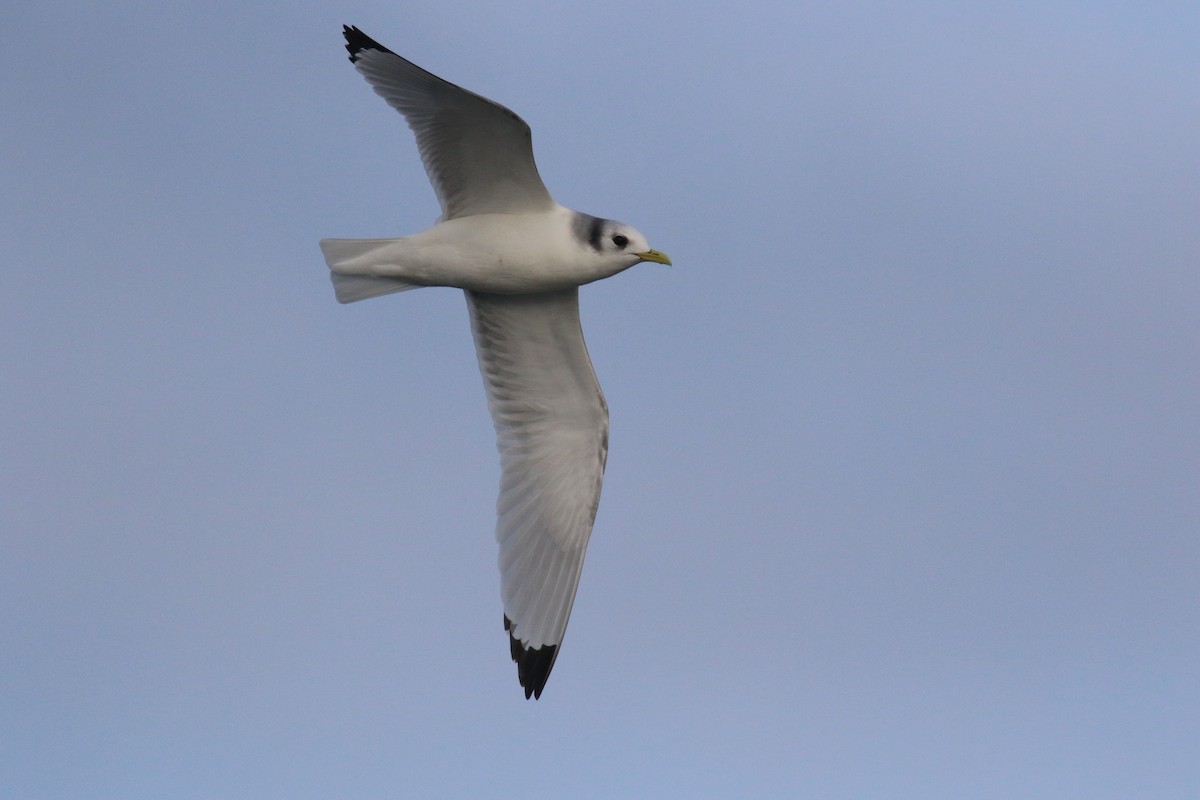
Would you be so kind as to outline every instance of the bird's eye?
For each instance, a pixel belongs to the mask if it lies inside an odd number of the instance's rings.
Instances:
[[[628,238],[623,235],[618,234],[612,237],[613,244],[620,248],[624,248],[628,243]]]

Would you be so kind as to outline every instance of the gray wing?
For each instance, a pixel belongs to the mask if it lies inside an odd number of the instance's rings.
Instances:
[[[580,326],[577,288],[534,295],[496,295],[466,292],[478,358],[496,431],[502,470],[496,533],[498,542],[505,624],[525,695],[540,696],[567,626],[599,500],[607,451],[608,411],[590,362]]]
[[[541,180],[534,161],[530,127],[511,110],[439,78],[389,50],[354,27],[343,26],[351,61],[379,95],[404,116],[415,135],[422,160],[442,208],[444,219],[489,213],[520,213],[550,210],[555,204]]]

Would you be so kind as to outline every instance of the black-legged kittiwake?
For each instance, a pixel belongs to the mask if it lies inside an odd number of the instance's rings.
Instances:
[[[428,285],[463,288],[501,459],[497,531],[505,629],[526,697],[540,697],[563,639],[597,509],[607,452],[608,410],[586,350],[579,319],[578,286],[614,275],[642,261],[671,264],[666,254],[650,248],[645,236],[626,224],[573,211],[555,203],[541,181],[533,158],[530,127],[511,110],[436,77],[372,40],[354,26],[343,29],[351,62],[388,104],[401,113],[416,136],[419,152],[443,211],[434,227],[411,236],[387,239],[325,239],[320,242],[339,301],[345,303]]]

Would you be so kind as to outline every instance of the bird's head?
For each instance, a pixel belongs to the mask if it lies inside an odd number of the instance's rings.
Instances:
[[[618,221],[578,214],[575,223],[577,236],[593,251],[606,259],[611,258],[622,262],[625,268],[640,262],[653,262],[668,265],[672,263],[665,253],[651,248],[645,236],[630,225]]]

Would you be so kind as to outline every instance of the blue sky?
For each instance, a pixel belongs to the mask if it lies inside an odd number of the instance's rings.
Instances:
[[[432,797],[1195,798],[1200,791],[1200,317],[1199,11],[1194,3],[749,3],[707,10],[691,4],[10,3],[0,27],[0,237],[7,266],[0,281],[0,795],[17,799]],[[583,328],[613,416],[605,489],[569,633],[541,702],[524,701],[503,636],[492,528],[499,467],[460,292],[432,289],[339,307],[316,243],[323,236],[389,236],[426,228],[439,213],[407,129],[346,62],[339,35],[347,22],[436,73],[513,108],[531,124],[541,174],[560,203],[635,224],[676,266],[643,265],[582,291]]]

